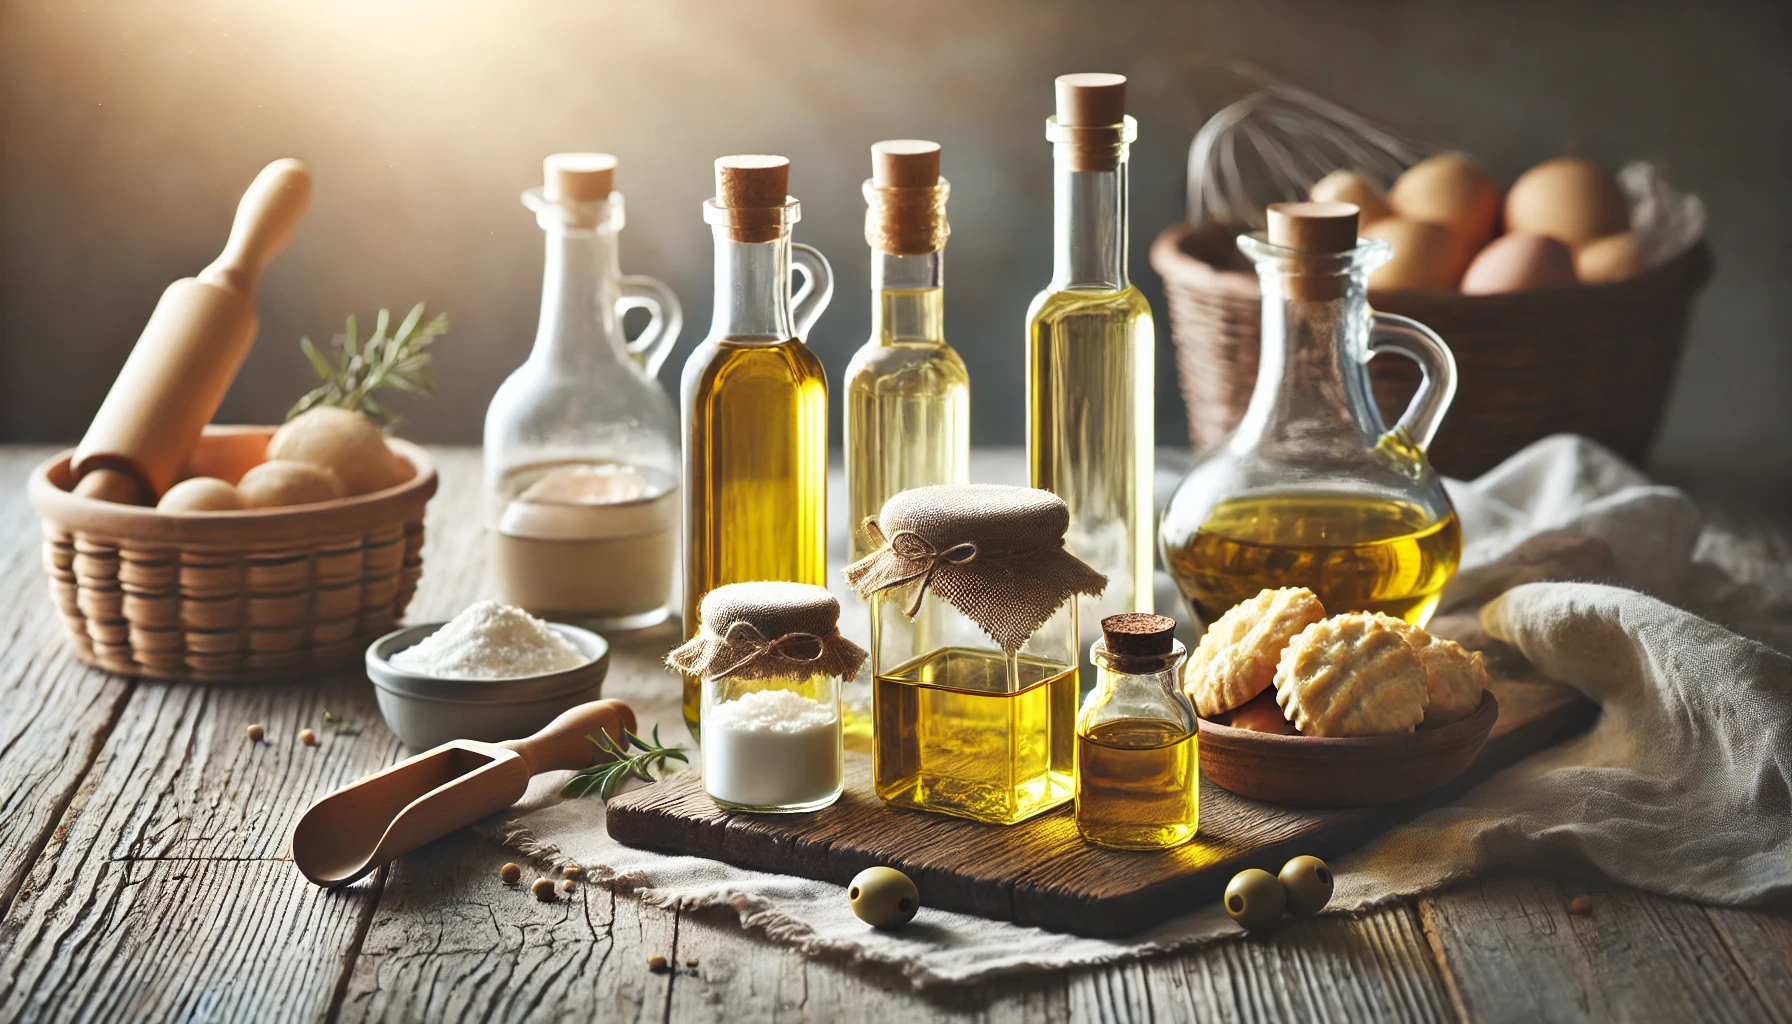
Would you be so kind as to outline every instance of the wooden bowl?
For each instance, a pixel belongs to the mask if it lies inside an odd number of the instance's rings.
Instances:
[[[246,684],[308,676],[358,664],[368,643],[392,629],[402,616],[420,576],[424,509],[437,487],[437,475],[426,452],[396,438],[388,444],[416,468],[412,479],[383,491],[306,505],[233,511],[169,512],[73,495],[69,450],[36,467],[28,483],[29,497],[44,522],[44,564],[54,600],[80,660],[128,676],[224,684]],[[188,465],[192,475],[213,475],[233,481],[262,458],[275,426],[209,426]]]
[[[1198,722],[1200,767],[1203,778],[1237,795],[1270,802],[1311,807],[1346,807],[1390,803],[1430,793],[1456,778],[1472,763],[1489,736],[1500,711],[1492,691],[1486,691],[1478,710],[1468,718],[1440,727],[1390,736],[1340,738],[1281,735],[1238,729],[1202,719]]]

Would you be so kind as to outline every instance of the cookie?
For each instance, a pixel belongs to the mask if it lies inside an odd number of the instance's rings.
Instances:
[[[1325,609],[1313,592],[1305,588],[1263,589],[1255,598],[1237,604],[1211,624],[1191,657],[1184,675],[1184,687],[1200,715],[1210,718],[1241,705],[1273,685],[1277,662],[1292,637],[1325,617]]]
[[[1274,676],[1277,701],[1301,735],[1334,737],[1387,735],[1412,732],[1423,719],[1429,700],[1425,670],[1418,653],[1397,628],[1371,614],[1350,612],[1309,626],[1287,644]]]
[[[1489,681],[1484,654],[1466,649],[1454,641],[1436,636],[1399,618],[1376,613],[1376,618],[1384,621],[1401,634],[1416,651],[1426,675],[1428,702],[1422,725],[1430,728],[1466,719],[1477,710]]]
[[[1267,689],[1246,703],[1228,713],[1226,724],[1233,728],[1249,731],[1283,735],[1295,735],[1295,729],[1285,718],[1281,709],[1275,700],[1275,690]]]

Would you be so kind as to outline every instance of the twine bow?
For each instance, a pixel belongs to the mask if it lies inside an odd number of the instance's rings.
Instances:
[[[920,535],[910,530],[899,530],[887,539],[890,549],[907,563],[902,571],[891,582],[892,586],[905,585],[918,579],[915,595],[905,613],[910,619],[917,615],[932,578],[941,565],[960,566],[973,562],[980,556],[976,543],[966,541],[942,550]],[[886,541],[877,523],[868,520],[865,527],[879,542]]]
[[[746,653],[723,669],[712,674],[712,678],[726,678],[762,657],[773,655],[798,663],[812,663],[820,661],[825,653],[825,646],[822,638],[812,633],[798,632],[785,634],[775,639],[769,639],[748,621],[736,621],[727,631],[723,641],[731,648],[744,648]]]

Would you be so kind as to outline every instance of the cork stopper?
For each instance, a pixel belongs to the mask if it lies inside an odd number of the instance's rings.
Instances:
[[[1125,118],[1126,77],[1109,73],[1074,73],[1059,76],[1055,81],[1056,93],[1056,118],[1061,125],[1083,127],[1119,125]]]
[[[715,160],[716,188],[715,207],[728,212],[726,219],[730,239],[739,242],[768,242],[779,238],[784,225],[783,215],[788,199],[789,160],[783,156],[750,154],[727,156]]]
[[[1341,202],[1284,202],[1271,204],[1267,208],[1267,238],[1271,244],[1305,253],[1316,254],[1335,254],[1349,252],[1357,248],[1359,208],[1353,204]]]
[[[1112,654],[1128,657],[1151,657],[1167,655],[1173,651],[1175,620],[1169,617],[1147,613],[1134,612],[1118,614],[1102,619],[1100,623],[1106,648]]]
[[[619,161],[614,155],[602,153],[559,153],[550,155],[543,160],[545,198],[555,202],[588,202],[608,199],[613,189],[613,175]]]
[[[879,252],[902,256],[923,255],[941,250],[949,232],[944,211],[949,185],[940,175],[940,145],[926,140],[886,140],[871,146],[873,172],[863,189],[867,204],[865,231],[866,243]]]

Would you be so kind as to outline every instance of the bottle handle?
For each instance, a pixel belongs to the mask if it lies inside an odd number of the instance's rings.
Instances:
[[[638,337],[625,342],[627,352],[643,366],[649,377],[657,375],[681,332],[683,319],[681,306],[676,296],[667,285],[652,278],[639,275],[625,275],[620,278],[620,295],[616,307],[619,325],[627,310],[646,309],[651,319]]]
[[[795,334],[797,338],[807,339],[814,324],[831,300],[834,282],[830,264],[819,251],[808,245],[792,243],[792,270],[800,270],[804,279],[800,287],[795,290],[791,299]]]
[[[1419,365],[1422,375],[1420,386],[1394,427],[1421,450],[1428,450],[1444,416],[1454,398],[1457,386],[1457,369],[1451,350],[1438,334],[1423,324],[1409,318],[1378,312],[1373,312],[1368,348],[1371,355],[1387,352],[1403,356]]]

